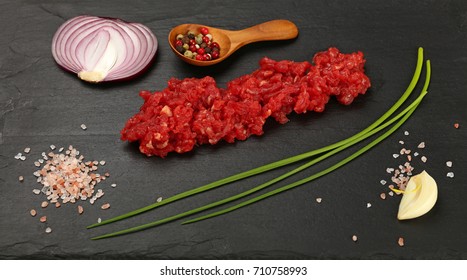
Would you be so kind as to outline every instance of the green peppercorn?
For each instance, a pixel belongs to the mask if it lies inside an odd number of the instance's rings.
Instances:
[[[184,45],[183,43],[183,48],[186,50],[190,49],[189,48],[189,46],[186,42]]]
[[[193,53],[191,51],[187,50],[184,52],[184,56],[190,58],[194,57],[193,56]]]
[[[194,39],[195,37],[195,32],[191,31],[189,31],[188,30],[187,35],[189,38],[190,39]]]
[[[196,43],[199,44],[203,43],[203,41],[202,36],[203,38],[202,34],[198,34],[195,38]]]
[[[179,34],[176,36],[176,40],[182,40],[184,36],[183,34]]]

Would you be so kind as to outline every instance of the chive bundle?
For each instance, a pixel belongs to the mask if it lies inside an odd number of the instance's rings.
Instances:
[[[243,179],[319,155],[320,156],[282,175],[251,189],[230,197],[166,218],[149,223],[115,232],[94,237],[93,240],[112,237],[135,232],[153,227],[183,218],[239,199],[252,194],[293,175],[335,154],[360,142],[393,124],[391,128],[371,142],[356,152],[335,164],[311,176],[275,189],[219,211],[183,222],[183,225],[222,215],[299,186],[325,175],[339,168],[368,151],[393,133],[411,116],[427,93],[431,75],[430,61],[426,60],[426,79],[420,94],[413,102],[393,118],[386,120],[398,110],[411,94],[416,86],[421,75],[423,64],[423,49],[419,47],[417,63],[412,79],[406,90],[397,102],[384,114],[369,126],[360,132],[348,138],[325,147],[281,160],[246,171],[173,196],[163,200],[116,217],[105,220],[100,223],[93,224],[87,227],[92,228],[122,220],[193,195],[203,192]]]

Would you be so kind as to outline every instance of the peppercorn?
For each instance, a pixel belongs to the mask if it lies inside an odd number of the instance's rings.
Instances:
[[[178,52],[183,53],[185,50],[182,45],[176,45],[176,49]]]
[[[206,48],[207,47],[207,43],[204,42],[200,44],[201,49],[202,48]]]
[[[184,52],[184,56],[190,58],[194,57],[193,56],[193,53],[189,50],[188,50]]]
[[[176,40],[181,40],[185,37],[184,36],[183,34],[179,34],[176,36]]]

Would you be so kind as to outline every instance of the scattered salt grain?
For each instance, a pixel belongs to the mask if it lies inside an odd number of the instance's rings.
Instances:
[[[24,153],[28,154],[30,152],[31,148],[30,147],[26,147],[24,150]]]
[[[99,164],[103,166],[104,164],[105,166],[106,162],[102,160],[102,161],[99,162]]]
[[[385,185],[387,182],[388,181],[382,180],[380,181],[381,185]]]
[[[421,142],[418,146],[418,148],[422,149],[425,148],[425,142]]]
[[[100,218],[98,218],[97,223],[101,223],[102,219]]]
[[[46,222],[47,221],[47,217],[45,216],[41,216],[43,217],[40,217],[39,221],[42,223]]]
[[[41,163],[39,161],[35,161],[34,164],[36,167],[40,167]]]
[[[320,198],[316,198],[316,202],[319,203],[323,202],[322,201],[322,198],[318,197]]]
[[[56,148],[56,146],[54,145],[50,145],[50,149],[53,150],[57,149]]]
[[[30,211],[30,215],[33,217],[34,217],[38,214],[37,213],[35,209],[31,209]]]
[[[84,211],[83,207],[80,205],[76,208],[78,209],[78,213],[81,215]]]
[[[24,181],[24,177],[23,176],[19,176],[18,178],[19,182],[23,182]]]
[[[111,186],[113,188],[115,188],[117,185],[118,184],[112,183]]]
[[[427,160],[427,157],[426,156],[423,156],[422,155],[421,160],[424,164]]]
[[[47,201],[43,201],[41,204],[42,209],[43,208],[46,208],[47,207],[49,203]]]
[[[450,178],[453,178],[454,177],[454,173],[452,172],[448,172],[446,176]]]
[[[398,241],[398,245],[401,247],[405,246],[404,245],[404,238],[400,237],[399,237]]]
[[[353,235],[352,237],[352,241],[357,242],[358,238],[356,235]]]
[[[64,147],[62,147],[57,151],[61,153],[64,149]]]
[[[452,161],[447,161],[446,164],[446,166],[450,168],[451,166],[452,168]]]
[[[51,233],[52,231],[53,230],[49,227],[48,226],[45,230],[46,233]]]
[[[14,158],[18,160],[22,157],[22,153],[19,153],[15,155]]]
[[[56,208],[58,208],[62,205],[58,202],[56,202],[55,205]]]
[[[101,208],[101,209],[105,210],[110,208],[110,204],[108,203],[106,203],[102,205]]]
[[[391,173],[394,172],[394,168],[387,168],[386,171],[387,173]]]
[[[37,195],[39,195],[41,192],[41,190],[37,189],[33,189],[33,191],[32,192]]]
[[[373,205],[371,203],[367,203],[367,208],[369,208]]]
[[[399,154],[393,154],[393,158],[398,158],[399,156]]]
[[[390,197],[394,196],[394,192],[393,191],[389,191],[391,192],[388,192],[389,196],[392,196]]]
[[[387,199],[386,198],[386,192],[385,194],[384,192],[380,194],[380,198],[383,200]]]
[[[23,155],[19,158],[21,161],[25,161],[26,159],[27,158]]]
[[[156,200],[156,202],[160,203],[163,199],[162,197],[158,197]]]
[[[454,128],[458,129],[460,125],[458,124],[460,123],[455,123],[454,126]]]
[[[81,126],[81,129],[86,130],[87,128],[88,127],[84,124],[81,124],[80,128]]]
[[[401,140],[400,139],[399,144],[403,145],[405,142]]]
[[[408,136],[409,134],[408,130],[407,132],[406,130],[404,133],[405,136]]]
[[[414,156],[416,157],[420,154],[418,152],[414,152],[413,155]]]

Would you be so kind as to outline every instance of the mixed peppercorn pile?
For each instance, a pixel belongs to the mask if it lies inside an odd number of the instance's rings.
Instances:
[[[149,156],[153,155],[164,157],[170,152],[184,153],[190,151],[197,145],[208,143],[215,144],[222,140],[229,142],[246,139],[251,135],[262,135],[264,122],[270,116],[280,123],[288,122],[287,115],[294,111],[300,114],[309,111],[322,112],[331,96],[335,96],[340,103],[348,106],[359,94],[365,94],[371,82],[364,72],[365,61],[362,53],[343,54],[336,48],[330,48],[325,51],[317,53],[313,59],[313,64],[306,62],[295,62],[287,60],[277,61],[265,57],[259,61],[260,68],[251,73],[235,79],[229,82],[226,89],[219,88],[212,77],[179,79],[173,78],[168,81],[168,87],[158,92],[141,91],[140,96],[144,99],[144,103],[137,114],[130,118],[121,132],[121,139],[125,141],[139,141],[141,152]]]
[[[193,31],[189,31],[185,34],[178,34],[176,37],[175,47],[178,52],[189,58],[202,61],[206,61],[215,59],[219,58],[220,52],[220,47],[218,43],[213,41],[213,36],[209,33],[209,29],[205,27],[201,27],[199,31],[201,33],[197,34]]]

